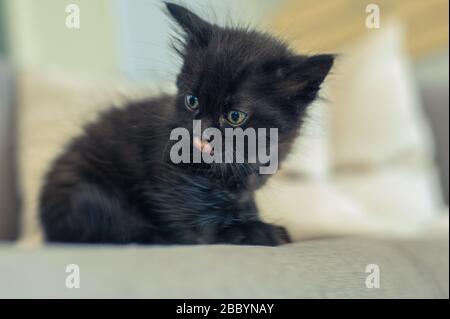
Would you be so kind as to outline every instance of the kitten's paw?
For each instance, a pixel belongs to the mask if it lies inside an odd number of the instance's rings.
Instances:
[[[292,241],[284,227],[279,226],[257,221],[255,222],[251,222],[233,225],[221,231],[218,235],[218,242],[223,243],[245,245],[277,246],[283,244],[289,243]]]

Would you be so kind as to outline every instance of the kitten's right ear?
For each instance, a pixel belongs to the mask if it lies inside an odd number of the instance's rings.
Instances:
[[[200,18],[200,17],[184,7],[173,3],[165,2],[166,7],[170,15],[177,23],[182,29],[185,33],[187,37],[187,44],[202,47],[206,46],[209,42],[211,37],[214,26]]]
[[[289,71],[291,79],[295,81],[295,86],[298,92],[297,96],[298,96],[309,102],[315,99],[322,83],[330,71],[334,63],[335,55],[325,54],[319,54],[321,55],[306,56],[300,56],[296,57],[294,62]]]

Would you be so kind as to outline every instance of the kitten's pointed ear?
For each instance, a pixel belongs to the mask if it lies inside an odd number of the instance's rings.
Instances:
[[[310,81],[320,85],[328,74],[332,67],[334,63],[335,55],[324,54],[320,54],[322,55],[317,55],[311,56],[307,58],[302,62],[300,67],[309,80]]]
[[[298,81],[299,94],[305,98],[312,100],[316,97],[322,83],[330,71],[334,63],[335,55],[322,54],[320,55],[315,55],[307,57],[302,56],[297,58],[293,69],[295,79]]]
[[[195,14],[189,10],[182,6],[173,3],[165,2],[166,7],[171,17],[173,18],[186,34],[188,41],[188,43],[200,46],[206,46],[209,42],[213,28],[213,25],[205,21]]]

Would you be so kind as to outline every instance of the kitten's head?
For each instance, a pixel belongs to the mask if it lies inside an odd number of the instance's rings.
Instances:
[[[299,130],[308,105],[316,98],[321,84],[332,67],[334,58],[330,55],[303,56],[294,54],[285,43],[267,34],[247,29],[220,27],[205,21],[184,7],[175,4],[165,3],[170,15],[178,25],[182,32],[176,49],[183,59],[183,64],[177,79],[178,92],[176,106],[177,118],[181,127],[192,128],[193,119],[202,120],[202,127],[214,127],[223,131],[228,127],[255,128],[278,128],[278,146],[280,160],[284,158]]]

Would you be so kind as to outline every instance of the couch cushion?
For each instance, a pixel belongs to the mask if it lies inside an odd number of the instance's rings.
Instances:
[[[49,246],[33,249],[18,249],[10,246],[0,247],[0,298],[24,297],[29,298],[230,298],[449,298],[449,254],[448,226],[443,235],[434,238],[390,241],[362,238],[340,238],[304,241],[279,247],[259,247],[222,245],[216,246],[152,247],[124,246]],[[65,285],[67,274],[65,270],[68,264],[78,264],[80,273],[80,289],[67,289]],[[379,268],[380,288],[367,288],[366,281],[368,275],[367,266],[375,263]]]

